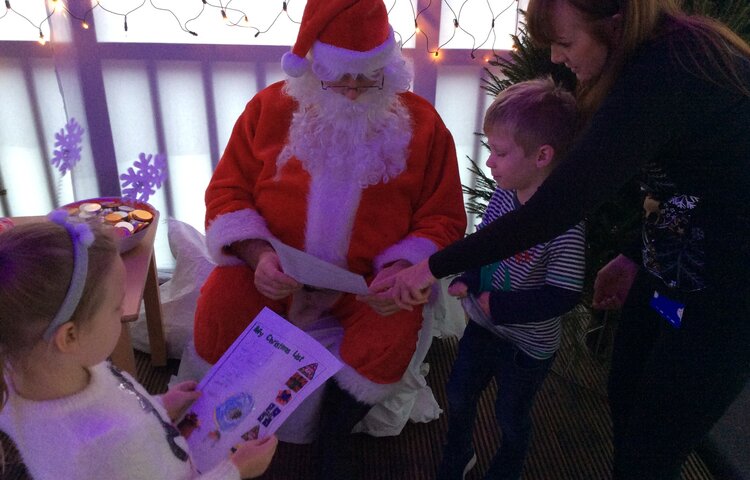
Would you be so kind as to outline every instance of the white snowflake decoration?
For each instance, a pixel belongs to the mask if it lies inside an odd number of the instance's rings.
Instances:
[[[56,148],[53,152],[53,157],[51,160],[51,164],[58,169],[63,176],[74,167],[81,157],[81,143],[84,130],[73,117],[69,119],[64,128],[54,135],[56,140],[54,145]]]
[[[151,154],[139,153],[139,159],[134,162],[133,167],[129,167],[126,173],[120,175],[122,193],[123,197],[144,202],[147,202],[150,196],[156,193],[156,189],[160,188],[167,177],[167,165],[165,155],[161,154],[152,155]]]

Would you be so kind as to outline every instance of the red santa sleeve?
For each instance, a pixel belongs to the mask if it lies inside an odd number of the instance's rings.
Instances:
[[[269,238],[271,235],[263,218],[255,209],[254,192],[256,182],[263,167],[262,163],[253,155],[252,148],[257,122],[261,108],[261,100],[256,96],[247,106],[236,122],[224,153],[214,172],[205,193],[206,211],[206,242],[209,253],[214,261],[220,265],[243,264],[240,259],[226,252],[226,247],[236,241],[255,238]]]

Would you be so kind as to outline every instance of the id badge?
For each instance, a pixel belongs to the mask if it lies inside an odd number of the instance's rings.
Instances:
[[[685,306],[683,303],[669,298],[655,291],[649,305],[653,308],[675,328],[680,328]]]

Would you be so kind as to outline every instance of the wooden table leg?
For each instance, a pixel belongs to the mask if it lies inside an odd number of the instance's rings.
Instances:
[[[143,296],[151,355],[151,362],[152,366],[165,366],[167,362],[167,354],[165,337],[162,318],[162,310],[161,306],[157,272],[155,260],[155,255],[152,254]]]
[[[130,332],[130,327],[129,322],[121,322],[121,333],[114,350],[111,355],[112,363],[120,369],[127,372],[137,379],[137,372],[134,354]]]

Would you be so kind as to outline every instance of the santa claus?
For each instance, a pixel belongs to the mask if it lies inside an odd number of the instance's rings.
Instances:
[[[290,78],[265,88],[250,100],[237,122],[206,192],[206,235],[208,248],[218,265],[202,287],[195,319],[194,339],[197,355],[214,364],[262,308],[268,307],[311,333],[335,331],[336,341],[326,343],[346,366],[328,384],[321,419],[321,478],[342,478],[350,474],[343,464],[347,457],[345,437],[371,406],[385,398],[404,373],[414,353],[422,320],[421,309],[401,310],[387,297],[354,295],[308,288],[284,274],[270,240],[277,240],[370,279],[390,275],[425,258],[463,235],[466,221],[453,139],[432,105],[408,90],[412,76],[396,42],[382,0],[308,0],[295,46],[281,61]]]

